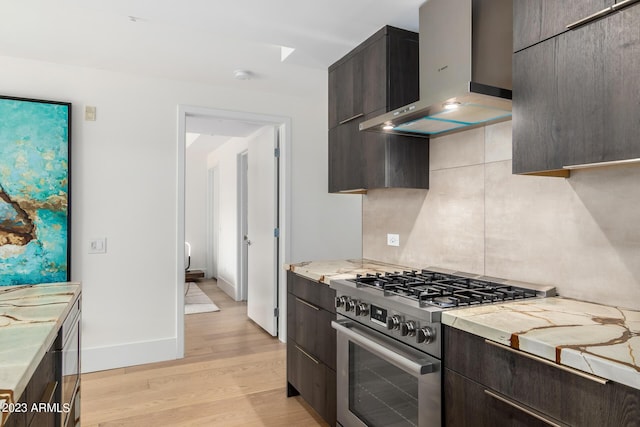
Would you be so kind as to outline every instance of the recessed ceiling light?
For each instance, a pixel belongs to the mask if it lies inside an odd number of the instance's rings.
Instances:
[[[386,124],[381,128],[384,130],[390,130],[394,129],[394,125],[389,123],[390,124]]]
[[[253,77],[253,73],[251,71],[247,70],[238,69],[233,72],[234,78],[240,80],[248,80],[252,78]]]

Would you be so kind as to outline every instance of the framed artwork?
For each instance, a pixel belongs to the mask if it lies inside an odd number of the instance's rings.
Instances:
[[[60,282],[70,281],[70,187],[71,103],[0,96],[0,286]]]

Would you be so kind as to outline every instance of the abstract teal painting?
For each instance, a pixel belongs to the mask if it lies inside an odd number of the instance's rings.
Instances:
[[[60,282],[68,281],[70,277],[70,244],[69,240],[70,226],[70,147],[71,103],[26,99],[0,96],[0,286]]]

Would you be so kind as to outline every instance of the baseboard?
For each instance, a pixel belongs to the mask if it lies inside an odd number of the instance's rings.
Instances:
[[[120,345],[89,348],[83,348],[81,356],[81,367],[82,373],[86,373],[157,362],[176,359],[176,338],[132,343]]]
[[[228,282],[223,278],[222,277],[218,277],[217,282],[218,287],[222,290],[233,299],[236,301],[238,301],[236,293],[236,287],[232,284]]]

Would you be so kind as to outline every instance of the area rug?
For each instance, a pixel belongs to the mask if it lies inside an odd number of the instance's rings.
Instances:
[[[202,290],[193,282],[187,282],[185,285],[185,314],[190,314],[210,312],[214,312],[220,310]]]

